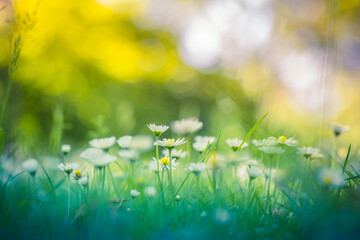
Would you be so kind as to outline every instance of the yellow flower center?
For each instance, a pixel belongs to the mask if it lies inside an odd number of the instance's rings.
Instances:
[[[77,178],[79,178],[83,175],[82,174],[80,170],[76,170],[74,173]]]
[[[286,141],[286,137],[284,136],[280,136],[279,139],[281,142],[285,142]]]
[[[170,163],[169,159],[166,157],[165,157],[160,160],[163,165],[169,165]]]
[[[330,183],[332,182],[330,177],[324,177],[324,179],[323,180],[326,185],[332,184]]]
[[[174,144],[175,143],[173,139],[169,139],[165,142],[169,145]]]

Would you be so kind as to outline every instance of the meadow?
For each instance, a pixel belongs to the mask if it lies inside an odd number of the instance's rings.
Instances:
[[[65,239],[141,239],[145,238],[186,239],[356,239],[359,235],[359,195],[357,187],[360,178],[356,167],[359,160],[350,145],[345,159],[311,146],[306,147],[290,136],[269,136],[260,140],[253,139],[252,134],[266,119],[267,114],[260,119],[243,139],[222,139],[221,129],[217,136],[200,136],[195,133],[202,128],[203,123],[194,117],[171,122],[171,126],[148,124],[150,135],[140,135],[102,138],[90,140],[87,149],[74,149],[68,144],[61,145],[59,155],[25,160],[14,169],[3,168],[2,173],[10,172],[6,182],[1,185],[1,234],[3,239],[46,239],[50,238]],[[349,128],[337,125],[331,125],[335,140]],[[218,144],[225,140],[227,148],[219,149]],[[161,138],[166,134],[177,138]]]

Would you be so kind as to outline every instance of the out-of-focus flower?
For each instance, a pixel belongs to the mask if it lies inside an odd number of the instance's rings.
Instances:
[[[171,149],[178,146],[183,144],[187,142],[185,140],[184,138],[180,138],[176,140],[174,139],[168,139],[164,138],[163,140],[159,140],[153,144],[157,144],[168,149]]]
[[[272,145],[268,145],[270,146],[265,146],[259,147],[259,150],[265,153],[270,155],[275,154],[281,154],[285,152],[285,150],[280,147]]]
[[[321,154],[319,149],[318,148],[308,147],[301,147],[303,148],[299,148],[299,153],[301,154],[307,159],[311,160],[321,158],[323,157],[323,154]]]
[[[270,146],[276,145],[278,142],[278,140],[274,137],[268,137],[268,138],[260,140],[253,140],[252,142],[255,146],[259,147]]]
[[[94,139],[89,142],[90,146],[94,148],[102,149],[106,150],[113,146],[115,144],[116,140],[116,139],[113,135],[112,137],[104,138]]]
[[[123,148],[128,148],[130,146],[132,138],[132,136],[131,136],[125,135],[127,136],[120,137],[117,141],[118,145]]]
[[[125,150],[121,150],[117,152],[117,153],[119,157],[119,158],[124,159],[130,161],[136,160],[139,156],[137,152],[135,150],[131,149],[125,149],[127,150],[123,149]]]
[[[215,221],[220,224],[225,224],[230,221],[231,217],[229,212],[225,209],[221,208],[218,208],[215,212]]]
[[[225,166],[224,157],[219,153],[213,153],[215,154],[211,154],[208,160],[207,165],[208,163],[208,168],[214,171],[218,171],[223,169]]]
[[[165,125],[161,125],[149,124],[148,127],[153,133],[156,137],[158,137],[169,128],[169,127]]]
[[[82,176],[83,176],[81,171],[79,170],[75,170],[72,174],[72,178],[76,180],[78,180],[82,178]]]
[[[58,165],[58,168],[62,171],[63,171],[67,174],[69,175],[70,174],[75,170],[78,168],[79,168],[79,164],[75,163],[68,163],[64,164],[62,163]]]
[[[26,171],[32,176],[36,176],[35,175],[37,171],[38,167],[39,164],[37,160],[33,159],[27,159],[29,160],[25,160],[22,164],[22,168]]]
[[[172,148],[171,153],[172,158],[174,158],[178,160],[179,159],[185,158],[187,156],[187,152],[182,150],[183,149],[176,150],[178,149],[173,149]],[[169,149],[164,149],[162,152],[164,156],[169,157]]]
[[[259,168],[255,166],[250,166],[247,168],[247,172],[251,180],[252,180],[258,177],[262,174],[263,171]]]
[[[129,147],[141,153],[141,152],[145,152],[150,150],[153,148],[154,142],[153,137],[149,135],[135,135],[137,136],[133,136]]]
[[[71,149],[71,145],[67,144],[65,144],[61,146],[61,154],[64,156],[66,156],[70,153]]]
[[[237,151],[238,150],[240,146],[243,141],[243,140],[236,138],[232,139],[227,139],[226,142],[229,147],[234,151]],[[245,142],[242,146],[241,148],[244,148],[248,146],[249,145]]]
[[[280,136],[278,139],[278,144],[282,144],[292,147],[297,146],[298,142],[292,138],[287,138],[284,136]]]
[[[190,118],[186,118],[179,120],[173,122],[171,126],[173,132],[174,132],[180,135],[185,135],[191,133],[193,133],[201,129],[203,125],[204,124],[197,119],[198,118],[191,117]]]
[[[277,176],[276,175],[277,170],[276,169],[272,169],[270,170],[269,168],[264,170],[264,174],[267,180],[268,179],[270,178],[270,175],[273,177]]]
[[[155,197],[157,192],[155,187],[151,186],[147,187],[144,189],[145,194],[150,197],[150,198]]]
[[[95,148],[89,148],[87,149],[81,153],[80,157],[86,160],[93,165],[98,168],[101,168],[106,166],[112,162],[116,161],[117,158],[99,149]]]
[[[193,148],[200,153],[204,152],[207,146],[214,143],[215,139],[216,139],[215,137],[203,136],[196,136],[193,144]]]
[[[180,195],[176,195],[175,200],[178,201],[181,199]]]
[[[326,168],[322,168],[324,169],[320,169],[317,176],[319,183],[324,186],[334,188],[342,187],[345,185],[346,181],[345,182],[345,177],[341,169],[336,169]]]
[[[159,167],[161,170],[165,170],[166,169],[170,170],[170,161],[168,157],[164,157],[159,160]],[[149,167],[152,170],[156,172],[157,172],[157,159],[155,158],[152,159],[154,160],[150,162]],[[174,170],[176,169],[179,164],[179,163],[176,162],[176,159],[173,158],[171,162],[171,169]]]
[[[201,162],[197,163],[190,163],[189,167],[187,168],[187,172],[188,171],[195,174],[197,176],[199,176],[202,171],[206,169],[206,164]]]
[[[133,190],[130,190],[130,193],[131,197],[136,198],[139,196],[140,196],[141,193],[135,189],[131,189]]]
[[[208,145],[208,143],[206,142],[195,142],[193,143],[193,147],[197,152],[201,153],[204,152],[206,148]]]
[[[333,124],[329,124],[330,129],[332,130],[335,136],[336,137],[340,136],[343,133],[350,130],[350,127],[348,126],[343,126],[338,124],[332,123]]]
[[[196,136],[195,135],[194,142],[205,142],[209,144],[209,145],[214,143],[216,139],[215,137],[211,136],[198,136],[200,135]]]
[[[88,183],[88,177],[86,176],[82,176],[79,180],[78,178],[78,183],[83,186],[86,186]]]

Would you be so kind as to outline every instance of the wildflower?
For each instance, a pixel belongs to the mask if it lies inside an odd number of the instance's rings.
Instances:
[[[168,157],[164,157],[159,160],[159,168],[163,170],[167,170],[166,169],[170,170],[170,162]],[[149,167],[152,170],[156,172],[157,172],[157,162],[156,158],[153,158],[153,161],[150,162]],[[178,166],[180,164],[175,161],[177,160],[173,158],[171,162],[171,169],[175,171]]]
[[[224,168],[225,166],[224,159],[222,155],[218,153],[217,153],[210,155],[210,156],[208,160],[208,167],[214,171],[218,171]]]
[[[345,177],[342,171],[343,170],[338,169],[324,168],[320,170],[319,171],[317,177],[320,184],[325,185],[323,186],[335,188],[342,187],[345,185]]]
[[[278,139],[278,144],[283,144],[288,146],[291,147],[297,146],[298,142],[292,138],[287,138],[284,136],[280,136]]]
[[[200,153],[204,152],[207,146],[213,144],[216,138],[215,137],[203,136],[196,136],[193,144],[193,148]]]
[[[336,137],[340,136],[343,133],[350,130],[350,127],[348,126],[344,126],[333,123],[331,124],[329,124],[330,129],[332,130],[335,136]]]
[[[131,189],[133,190],[130,190],[130,193],[131,197],[135,198],[139,196],[141,193],[135,189]]]
[[[107,150],[115,144],[116,138],[113,136],[108,138],[104,138],[94,139],[89,142],[89,143],[91,147],[101,149]]]
[[[183,149],[176,150],[178,149],[172,149],[171,152],[171,156],[176,159],[178,160],[179,159],[185,158],[187,154],[187,152],[182,150]],[[169,149],[164,149],[162,152],[164,156],[169,157]]]
[[[158,137],[169,128],[169,127],[165,125],[160,125],[151,124],[147,125],[148,127],[153,133],[156,137]]]
[[[79,170],[75,170],[72,175],[73,179],[78,180],[82,178],[82,172]]]
[[[280,154],[285,152],[285,150],[280,147],[274,146],[262,146],[264,147],[259,147],[259,150],[265,153],[270,155],[275,154]]]
[[[111,163],[112,162],[116,161],[116,157],[113,156],[108,154],[101,150],[96,148],[89,148],[87,149],[81,153],[80,157],[86,160],[93,165],[98,168],[101,168]]]
[[[126,149],[128,150],[122,150],[117,152],[117,154],[120,158],[130,161],[136,160],[139,156],[137,152],[135,150],[131,149]]]
[[[149,198],[155,197],[157,192],[155,187],[149,186],[150,187],[146,187],[144,190],[147,196],[151,197]]]
[[[176,195],[175,200],[178,201],[181,199],[180,195]]]
[[[79,168],[79,164],[75,163],[66,163],[65,165],[62,163],[58,165],[58,168],[63,171],[67,174],[69,175],[70,174],[75,170],[78,168]]]
[[[262,170],[259,168],[255,166],[250,166],[247,168],[247,172],[250,178],[250,180],[253,180],[258,177],[262,174]]]
[[[324,156],[321,154],[319,149],[310,147],[303,147],[299,149],[299,153],[301,154],[307,159],[311,160],[321,158]]]
[[[268,179],[269,179],[271,174],[271,176],[275,176],[277,171],[276,169],[268,169],[270,168],[264,170],[264,172],[265,178]]]
[[[187,142],[185,140],[184,138],[180,138],[176,140],[174,139],[169,139],[165,138],[162,140],[158,140],[158,141],[154,143],[157,144],[168,149],[171,149],[178,146],[183,144]]]
[[[201,129],[203,125],[204,124],[197,119],[198,118],[191,117],[189,118],[187,118],[179,120],[173,122],[171,127],[173,131],[174,132],[180,135],[185,135],[191,133],[193,133]]]
[[[32,176],[36,176],[35,175],[37,171],[38,165],[39,165],[37,160],[33,159],[27,159],[29,160],[25,160],[22,164],[22,168],[26,171]]]
[[[86,186],[88,183],[88,177],[86,176],[82,176],[82,177],[78,179],[78,183],[83,186]]]
[[[151,150],[153,147],[153,142],[154,144],[153,137],[149,135],[135,135],[137,136],[133,136],[129,147],[139,152],[145,152]]]
[[[227,139],[226,142],[230,148],[232,148],[233,151],[237,151],[242,143],[243,141],[243,140],[236,138],[232,139]],[[245,142],[242,146],[242,148],[244,148],[248,146],[249,145]]]
[[[276,138],[272,137],[268,137],[268,138],[260,140],[253,140],[252,142],[255,146],[259,147],[268,146],[272,146],[277,144],[278,142],[278,140]]]
[[[210,145],[214,143],[216,139],[215,137],[211,136],[195,136],[194,141],[197,142],[205,142],[209,144]]]
[[[118,145],[123,148],[128,148],[130,146],[132,138],[132,136],[127,136],[129,135],[121,137],[117,140]]]
[[[61,154],[64,156],[68,155],[70,153],[71,149],[71,145],[65,144],[61,146]]]
[[[208,145],[208,142],[195,142],[193,143],[193,147],[197,152],[201,153],[205,151]]]
[[[202,171],[206,169],[206,164],[201,162],[197,163],[190,163],[189,168],[188,166],[187,171],[194,173],[196,176],[200,176],[199,175]]]

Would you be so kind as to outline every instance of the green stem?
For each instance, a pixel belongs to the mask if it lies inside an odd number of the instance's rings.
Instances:
[[[156,144],[156,152],[157,166],[157,170],[158,186],[158,191],[162,190],[161,189],[160,177],[159,164],[159,155],[158,144]],[[159,137],[156,137],[156,142],[158,141]]]
[[[70,188],[71,184],[70,179],[70,174],[68,174],[68,202],[67,215],[67,219],[69,222],[70,218]]]

